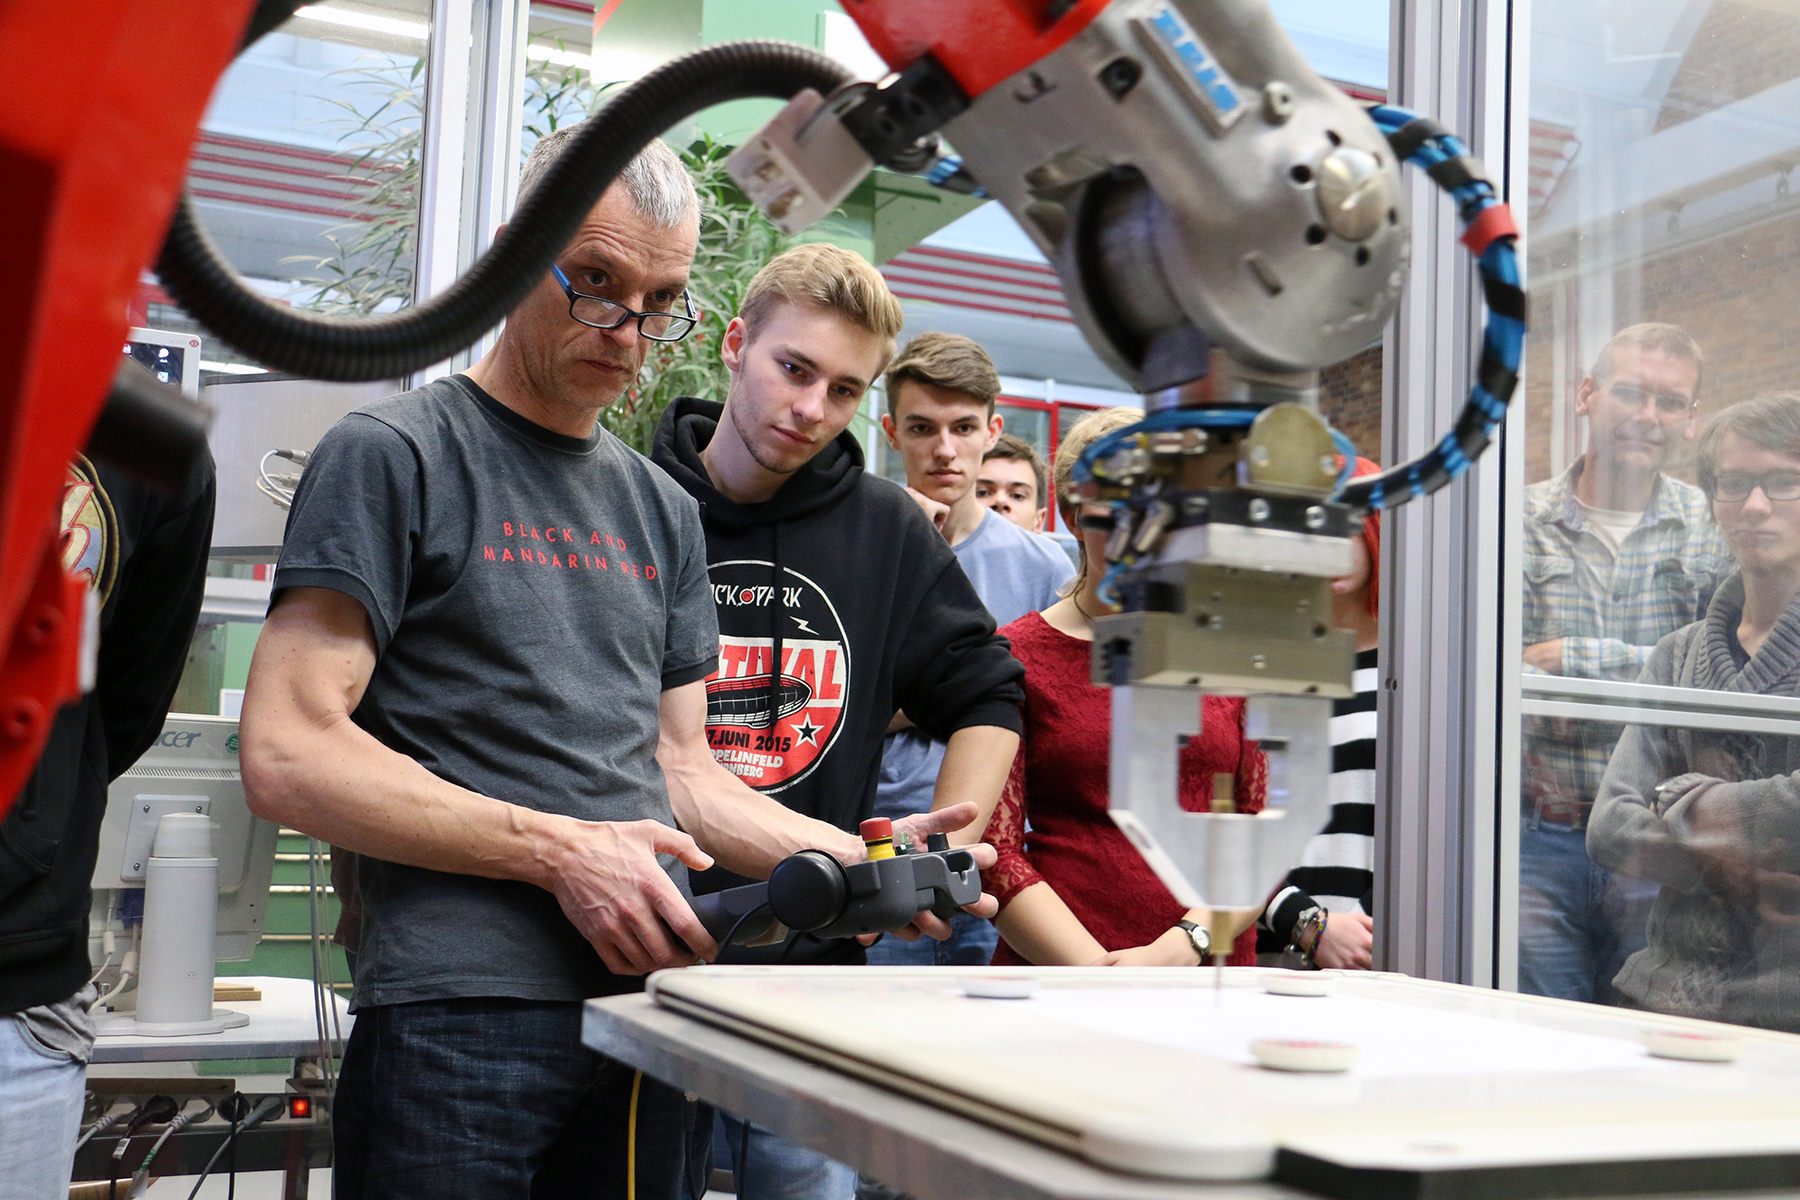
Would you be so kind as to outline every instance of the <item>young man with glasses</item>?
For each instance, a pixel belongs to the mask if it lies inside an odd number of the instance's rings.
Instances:
[[[1566,472],[1527,488],[1524,521],[1523,655],[1527,671],[1597,679],[1636,680],[1658,640],[1696,617],[1728,562],[1723,541],[1708,514],[1704,494],[1664,471],[1673,453],[1694,436],[1703,357],[1694,339],[1673,324],[1640,324],[1618,332],[1605,345],[1576,393],[1576,411],[1588,421],[1586,452]],[[1593,721],[1531,717],[1523,721],[1522,824],[1520,848],[1519,983],[1521,991],[1583,1001],[1614,1002],[1612,980],[1624,960],[1643,944],[1645,918],[1655,889],[1637,880],[1616,878],[1589,860],[1585,847],[1587,819],[1621,727]]]
[[[689,1138],[703,1134],[682,1095],[581,1046],[581,1000],[636,989],[645,973],[713,956],[717,948],[687,904],[687,872],[718,864],[761,878],[791,852],[817,846],[851,862],[866,854],[859,838],[758,795],[715,761],[707,745],[706,679],[719,659],[717,625],[698,507],[674,482],[597,425],[598,412],[625,392],[644,362],[647,338],[677,338],[692,324],[683,298],[697,239],[698,199],[679,158],[656,141],[624,170],[474,367],[349,414],[319,442],[296,494],[244,705],[241,761],[253,811],[354,852],[362,912],[352,1033],[333,1111],[337,1197],[622,1196],[631,1171],[638,1197],[684,1198]],[[527,193],[578,126],[540,140],[520,181]],[[973,805],[921,819],[916,837],[974,820]]]
[[[1605,773],[1586,838],[1595,862],[1659,888],[1650,911],[1646,944],[1627,960],[1613,982],[1628,1004],[1653,1011],[1800,1032],[1800,944],[1795,915],[1800,905],[1800,739],[1739,731],[1633,725],[1626,729]],[[1739,572],[1720,585],[1701,619],[1660,641],[1640,679],[1647,684],[1788,697],[1800,696],[1800,397],[1779,394],[1728,407],[1709,423],[1698,447],[1697,475]]]

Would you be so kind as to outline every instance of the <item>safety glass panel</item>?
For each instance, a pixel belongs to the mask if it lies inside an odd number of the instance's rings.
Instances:
[[[190,160],[187,184],[197,215],[223,256],[254,290],[301,309],[354,317],[388,312],[411,303],[419,218],[419,175],[431,9],[428,0],[335,0],[302,7],[296,16],[237,56],[216,86]],[[145,281],[136,296],[133,324],[198,335],[203,341],[202,383],[267,372],[208,333],[153,284]]]
[[[1800,150],[1800,8],[1720,0],[1535,0],[1531,14],[1528,245],[1532,324],[1528,342],[1520,542],[1508,556],[1521,586],[1516,980],[1521,991],[1785,1029],[1800,1029],[1800,785],[1800,499],[1800,400],[1787,397],[1798,365],[1785,315],[1799,289],[1800,210],[1788,181]]]

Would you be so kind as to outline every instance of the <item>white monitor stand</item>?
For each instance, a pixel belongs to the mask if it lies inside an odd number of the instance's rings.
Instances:
[[[278,827],[249,813],[238,765],[238,719],[197,714],[171,714],[152,749],[112,784],[95,867],[91,951],[99,964],[102,934],[132,889],[144,896],[139,1004],[149,1001],[148,1011],[101,1021],[100,1035],[176,1036],[218,1031],[247,1021],[241,1014],[210,1009],[212,965],[217,960],[248,960],[263,932],[277,841]],[[158,1010],[157,985],[170,986],[167,965],[183,964],[176,976],[197,996],[199,974],[204,972],[208,1012],[199,1012],[191,995],[174,1016]],[[205,820],[177,822],[165,845],[158,838],[171,813]]]

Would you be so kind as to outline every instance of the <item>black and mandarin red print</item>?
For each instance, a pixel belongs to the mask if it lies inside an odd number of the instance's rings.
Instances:
[[[483,561],[572,570],[612,572],[646,580],[656,580],[658,571],[654,563],[629,558],[625,540],[600,531],[526,522],[503,521],[501,544],[484,544],[481,548]]]
[[[706,736],[716,759],[754,789],[775,793],[807,777],[829,750],[839,733],[850,679],[850,662],[843,629],[829,597],[807,577],[784,567],[778,588],[771,562],[739,559],[710,566],[710,575],[721,628],[719,667],[707,681]],[[781,623],[780,663],[777,673],[773,632],[777,618]]]

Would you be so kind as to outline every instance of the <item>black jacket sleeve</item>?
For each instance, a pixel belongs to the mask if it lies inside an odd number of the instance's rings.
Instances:
[[[996,633],[994,621],[953,555],[945,553],[938,574],[921,599],[905,631],[896,664],[895,698],[910,720],[935,739],[946,740],[960,728],[985,725],[1023,731],[1018,707],[1023,701],[1023,667],[1012,655],[1009,642]]]
[[[163,497],[100,467],[99,473],[118,513],[121,567],[103,612],[95,691],[100,706],[106,742],[107,780],[116,779],[146,751],[160,733],[188,657],[201,606],[214,518],[216,483],[211,455],[204,456],[179,494]]]

